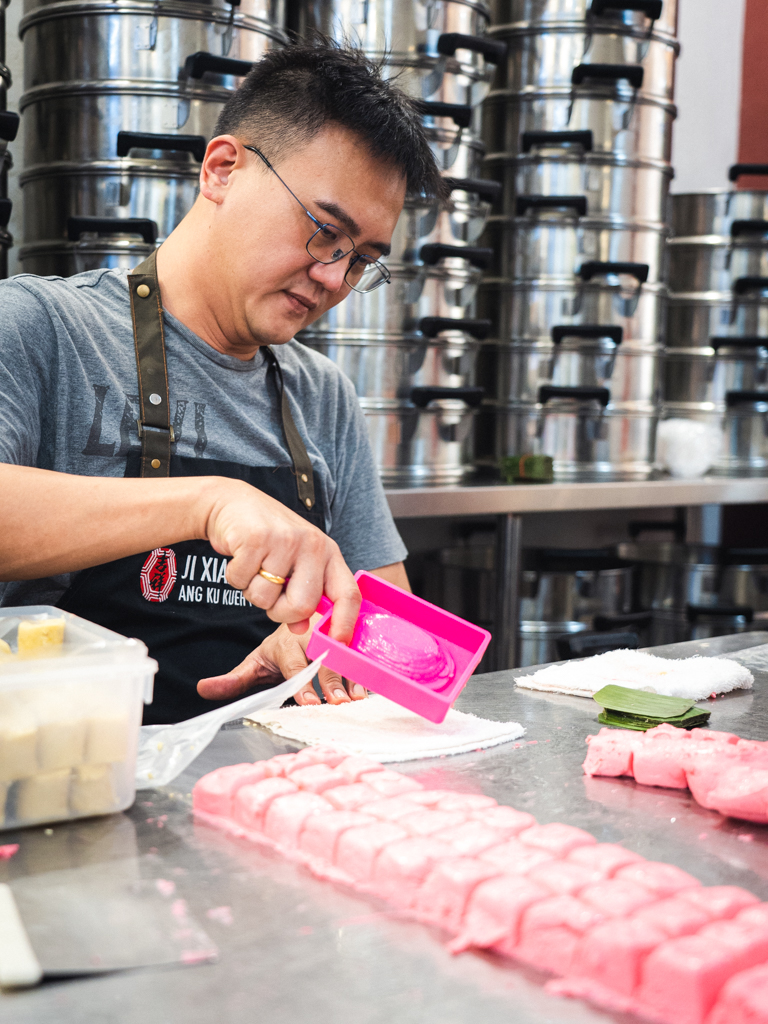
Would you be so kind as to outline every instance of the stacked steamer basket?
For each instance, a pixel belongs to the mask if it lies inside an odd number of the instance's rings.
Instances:
[[[133,267],[169,234],[195,201],[201,159],[220,110],[241,78],[269,48],[284,45],[282,0],[210,0],[29,0],[20,28],[24,49],[25,92],[20,103],[25,119],[23,190],[25,243],[19,254],[25,272],[66,275],[101,267]]]
[[[505,44],[488,38],[489,10],[477,0],[409,0],[405,3],[350,0],[298,1],[296,26],[302,35],[316,31],[364,50],[371,58],[382,61],[383,71],[419,103],[431,146],[443,174],[451,183],[450,201],[443,207],[430,197],[409,196],[393,237],[391,256],[387,259],[392,281],[372,293],[351,295],[300,335],[302,341],[332,358],[354,382],[365,417],[381,477],[387,485],[458,483],[472,471],[474,416],[482,394],[474,385],[476,349],[491,325],[475,317],[475,300],[480,277],[491,261],[492,251],[477,244],[500,186],[481,179],[483,148],[479,138],[479,105],[489,89],[495,63],[504,60]]]
[[[664,270],[674,85],[676,0],[497,0],[492,35],[508,44],[508,57],[485,104],[486,172],[504,186],[502,212],[488,226],[500,254],[495,277],[481,288],[480,310],[494,321],[494,340],[483,346],[480,381],[493,393],[485,408],[486,458],[538,453],[552,456],[557,480],[643,479],[653,471],[665,286]]]
[[[669,280],[670,288],[664,378],[664,418],[699,418],[711,422],[723,431],[723,447],[713,472],[719,475],[768,475],[768,191],[714,190],[699,194],[675,194],[671,199],[673,237],[670,241]],[[768,173],[768,165],[735,165],[728,174],[732,182]]]
[[[5,0],[0,5],[0,278],[6,278],[8,269],[8,251],[13,244],[13,240],[8,230],[8,226],[12,210],[11,200],[7,198],[7,182],[8,172],[12,165],[12,160],[8,145],[16,136],[19,124],[19,115],[6,110],[7,91],[11,84],[11,74],[5,63]]]

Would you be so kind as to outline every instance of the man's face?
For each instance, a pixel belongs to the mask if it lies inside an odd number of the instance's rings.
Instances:
[[[218,315],[234,349],[251,344],[283,344],[345,298],[351,289],[343,280],[352,256],[331,264],[319,264],[307,253],[307,242],[317,227],[276,175],[253,153],[240,147],[237,160],[226,176],[210,225],[209,249],[220,265],[221,299],[227,298]],[[321,223],[331,222],[350,235],[358,252],[377,258],[385,256],[405,198],[405,180],[398,170],[372,157],[352,133],[334,127],[323,130],[315,139],[275,162],[274,167],[296,196]]]

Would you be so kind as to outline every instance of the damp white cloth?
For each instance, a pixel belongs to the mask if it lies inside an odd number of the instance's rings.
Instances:
[[[515,740],[524,734],[524,728],[517,722],[495,722],[450,709],[443,723],[437,725],[377,694],[362,700],[334,706],[329,704],[285,707],[275,711],[266,710],[249,715],[248,719],[268,729],[276,735],[310,745],[330,746],[348,754],[363,754],[381,762],[398,762],[470,752]]]
[[[580,696],[591,697],[605,685],[612,684],[677,697],[695,700],[705,699],[714,693],[724,693],[736,689],[750,689],[754,682],[752,674],[745,666],[734,661],[719,658],[695,657],[683,659],[665,659],[644,652],[631,650],[617,650],[581,660],[549,666],[515,680],[518,687]]]

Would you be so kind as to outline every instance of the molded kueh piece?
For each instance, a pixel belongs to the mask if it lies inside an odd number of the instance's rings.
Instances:
[[[641,743],[642,737],[626,730],[602,728],[596,736],[588,736],[586,740],[588,747],[587,757],[583,765],[584,774],[615,777],[632,775],[633,756],[635,748]]]
[[[358,782],[361,775],[367,772],[372,772],[384,770],[382,765],[375,761],[363,755],[352,755],[345,758],[336,766],[345,776],[350,783]]]
[[[547,851],[524,846],[518,839],[511,839],[502,844],[488,849],[479,855],[480,859],[500,868],[510,875],[524,875],[538,865],[555,860],[555,855]]]
[[[480,810],[498,807],[496,801],[491,797],[483,794],[455,793],[449,792],[440,798],[437,804],[438,809],[442,811],[464,811],[468,814]]]
[[[569,974],[580,936],[603,920],[604,914],[573,896],[564,895],[551,897],[534,904],[525,911],[521,922],[518,942],[509,952],[516,958],[539,969],[564,976]]]
[[[422,806],[436,807],[440,800],[449,792],[445,790],[424,789],[419,791],[415,790],[408,794],[408,798],[415,803]]]
[[[501,845],[505,838],[497,829],[490,828],[478,820],[471,819],[461,824],[435,833],[435,837],[449,843],[456,852],[463,857],[474,857],[493,847]]]
[[[630,918],[617,927],[615,921],[598,925],[586,932],[578,942],[571,966],[572,976],[591,978],[612,990],[626,996],[632,996],[640,981],[642,964],[649,953],[667,939],[666,935],[648,921]]]
[[[758,903],[743,910],[739,911],[735,918],[737,922],[746,924],[753,927],[760,928],[768,928],[768,903]]]
[[[371,878],[375,861],[379,852],[389,844],[408,838],[407,833],[395,824],[388,822],[379,822],[375,824],[347,830],[339,838],[336,848],[335,863],[337,867],[358,881],[367,881]]]
[[[238,790],[233,801],[233,817],[236,822],[251,830],[258,831],[262,829],[266,811],[273,799],[298,791],[298,787],[290,780],[280,777],[270,777],[254,784],[244,786]]]
[[[425,917],[454,931],[459,931],[467,903],[472,893],[480,883],[498,875],[497,871],[491,866],[470,858],[459,858],[452,860],[444,860],[435,865],[421,886],[415,904],[415,909]]]
[[[768,769],[755,767],[746,764],[730,767],[722,774],[714,788],[709,793],[708,802],[710,806],[724,815],[763,824],[768,823]]]
[[[378,891],[400,906],[409,907],[415,898],[415,892],[436,864],[449,859],[454,853],[448,845],[430,837],[410,837],[400,841],[390,843],[383,847],[376,858],[373,870],[372,879]]]
[[[708,1024],[768,1024],[768,964],[763,964],[735,975],[727,981],[720,993],[714,1008],[708,1020]]]
[[[634,916],[634,920],[643,920],[654,926],[664,933],[666,938],[675,938],[695,933],[712,920],[711,916],[702,908],[684,900],[677,895],[654,903],[650,905],[639,909]]]
[[[638,783],[653,786],[684,789],[688,788],[684,763],[684,746],[674,740],[660,738],[650,742],[646,736],[645,741],[636,748],[633,755],[633,774]]]
[[[536,825],[520,833],[518,837],[520,842],[527,846],[545,850],[556,856],[563,857],[578,846],[590,845],[596,843],[595,837],[581,829],[569,825],[558,823],[552,823],[544,825]]]
[[[302,829],[310,816],[330,811],[332,806],[317,793],[300,792],[278,797],[271,802],[264,816],[264,833],[282,847],[292,848],[297,846]]]
[[[661,862],[643,861],[628,865],[618,870],[614,878],[634,882],[651,890],[659,899],[701,885],[700,881],[676,866]]]
[[[632,881],[622,880],[615,877],[604,882],[596,883],[581,890],[578,898],[601,912],[604,918],[622,918],[630,915],[640,908],[658,900],[658,896],[645,886]]]
[[[573,895],[590,885],[602,880],[599,872],[571,862],[556,860],[533,868],[527,873],[527,877],[549,888],[554,895]]]
[[[389,821],[396,821],[408,815],[415,813],[423,813],[423,809],[421,809],[409,799],[409,795],[390,797],[382,797],[374,791],[374,797],[366,807],[365,812],[380,820]]]
[[[606,878],[612,877],[618,869],[628,864],[642,861],[643,859],[639,854],[614,844],[598,844],[581,846],[574,849],[567,856],[567,860],[602,872]]]
[[[470,947],[487,948],[503,942],[513,948],[517,942],[521,918],[528,908],[551,897],[548,889],[527,879],[519,877],[502,876],[480,883],[470,896],[466,910],[461,934],[450,947],[454,953]]]
[[[297,762],[298,754],[294,753],[276,755],[265,762],[268,776],[281,777],[285,777],[297,767]]]
[[[503,805],[474,810],[470,813],[472,818],[498,831],[506,838],[511,838],[517,836],[522,832],[536,824],[535,818],[529,813],[519,811],[511,807]]]
[[[231,817],[234,796],[242,786],[256,783],[267,777],[266,766],[268,762],[262,761],[254,764],[246,763],[222,767],[202,777],[192,788],[193,809],[224,817]]]
[[[742,911],[759,905],[759,900],[755,895],[744,889],[734,886],[715,886],[707,887],[701,886],[687,889],[678,893],[678,898],[704,910],[712,920],[733,918]]]
[[[326,862],[333,863],[335,856],[338,839],[346,831],[352,828],[358,828],[375,823],[376,819],[366,814],[355,811],[331,811],[328,813],[312,815],[305,820],[299,839],[299,846],[302,851]]]
[[[293,770],[297,770],[304,767],[314,764],[324,764],[331,768],[335,768],[349,757],[349,756],[330,747],[314,746],[308,746],[297,752]],[[377,762],[372,762],[374,769]]]
[[[365,783],[354,783],[348,785],[336,787],[327,791],[326,799],[338,810],[353,810],[381,797],[379,794]]]
[[[347,784],[347,780],[343,773],[324,764],[318,763],[291,771],[288,777],[301,789],[318,794],[338,786]]]
[[[398,819],[398,823],[413,836],[430,836],[445,829],[449,829],[460,825],[466,821],[466,815],[458,811],[452,812],[420,808],[403,817]]]
[[[424,788],[416,780],[402,775],[393,771],[385,770],[380,772],[372,772],[361,775],[360,781],[368,784],[382,796],[395,796]]]

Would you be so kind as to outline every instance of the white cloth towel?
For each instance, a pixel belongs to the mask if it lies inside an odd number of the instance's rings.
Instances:
[[[248,716],[249,720],[263,726],[279,736],[307,744],[329,746],[349,754],[363,754],[381,762],[399,762],[469,752],[515,740],[524,734],[524,728],[517,722],[495,722],[451,709],[442,724],[431,723],[420,716],[380,696],[374,695],[367,699],[334,706],[329,704],[285,707],[275,711],[261,711]]]
[[[753,684],[753,676],[747,667],[734,661],[717,658],[696,657],[681,659],[664,659],[641,651],[618,650],[591,657],[583,660],[548,666],[516,680],[517,687],[590,697],[607,684],[612,684],[677,697],[695,700],[705,699],[714,693],[724,693],[738,688],[750,689]]]

